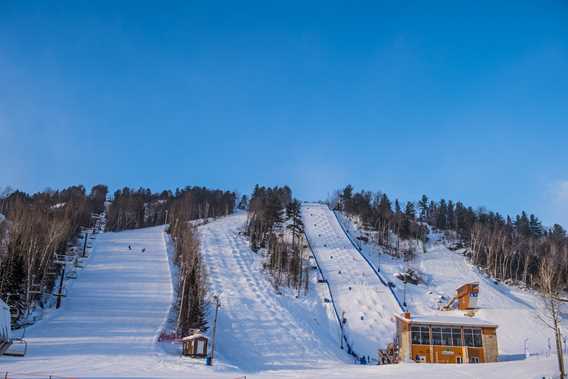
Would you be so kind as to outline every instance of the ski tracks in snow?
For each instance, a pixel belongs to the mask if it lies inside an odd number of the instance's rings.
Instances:
[[[326,335],[327,331],[321,327],[322,321],[318,321],[301,300],[291,301],[284,296],[277,293],[262,270],[262,259],[251,250],[245,237],[241,233],[247,216],[241,212],[218,220],[200,227],[201,249],[207,269],[211,295],[220,294],[222,306],[219,314],[217,334],[219,355],[225,363],[250,371],[302,368],[326,365],[344,358],[336,343]]]

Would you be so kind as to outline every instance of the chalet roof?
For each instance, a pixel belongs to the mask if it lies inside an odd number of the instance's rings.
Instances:
[[[499,326],[495,324],[478,318],[462,316],[431,315],[414,315],[410,318],[406,318],[402,315],[395,314],[395,317],[406,322],[413,323],[427,324],[436,325],[464,326],[477,327],[492,327],[496,328]]]
[[[470,283],[466,283],[457,288],[458,291],[463,288],[465,287],[472,286],[477,286],[477,287],[479,286],[479,282],[468,282]]]
[[[195,339],[199,338],[203,338],[208,339],[208,337],[202,334],[198,334],[200,333],[196,334],[195,334],[182,338],[182,341],[186,341]]]

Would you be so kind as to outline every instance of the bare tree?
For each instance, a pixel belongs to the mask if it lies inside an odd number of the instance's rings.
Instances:
[[[550,257],[556,255],[554,251],[551,251],[551,255],[544,257],[539,268],[538,278],[541,291],[543,295],[546,306],[546,312],[538,315],[539,319],[546,325],[554,331],[555,335],[556,347],[560,376],[561,379],[567,378],[566,377],[562,345],[562,336],[560,326],[561,317],[559,307],[559,298],[561,286],[561,281],[556,269],[554,260]],[[557,250],[556,245],[551,245],[551,250]]]

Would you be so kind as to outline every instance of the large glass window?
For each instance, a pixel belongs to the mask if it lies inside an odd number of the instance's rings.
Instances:
[[[451,328],[443,327],[442,328],[442,345],[449,346],[453,345],[452,344],[451,332]]]
[[[442,337],[441,328],[439,327],[432,327],[432,344],[435,345],[442,345]]]
[[[452,328],[452,345],[455,346],[462,346],[461,333],[461,329],[459,328]]]
[[[432,327],[432,345],[458,346],[462,346],[461,333],[461,328],[441,327]]]
[[[481,347],[482,345],[481,329],[468,328],[464,328],[464,342],[466,346],[473,347]]]
[[[411,333],[412,343],[414,344],[418,344],[429,345],[430,343],[429,328],[426,326],[412,326],[411,329]]]

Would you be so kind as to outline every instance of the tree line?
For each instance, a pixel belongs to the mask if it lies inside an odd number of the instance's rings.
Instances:
[[[304,234],[304,226],[301,215],[301,203],[292,197],[292,191],[288,186],[271,188],[256,185],[248,203],[248,213],[246,231],[252,250],[257,251],[261,249],[266,249],[267,259],[264,266],[270,274],[276,288],[284,286],[296,289],[299,296],[302,288],[307,291],[309,280],[309,270],[305,262],[304,252],[306,248]],[[241,204],[248,199],[243,198]]]
[[[347,185],[342,191],[338,191],[333,201],[334,209],[342,211],[351,216],[358,216],[364,227],[375,231],[376,242],[381,246],[389,251],[392,255],[403,256],[408,259],[413,256],[418,246],[414,244],[407,245],[403,250],[400,245],[401,240],[420,241],[422,246],[426,239],[428,232],[427,227],[417,219],[416,205],[409,201],[402,207],[398,199],[394,199],[394,204],[385,193],[374,193],[367,191],[354,192],[352,185]]]
[[[48,301],[56,278],[60,273],[61,267],[55,263],[57,253],[64,254],[69,243],[78,236],[81,227],[90,227],[92,220],[92,213],[100,212],[103,208],[107,190],[105,185],[96,185],[88,195],[83,186],[74,186],[58,191],[48,190],[31,195],[18,191],[5,194],[0,200],[0,213],[5,216],[0,226],[0,247],[0,294],[5,302],[14,308],[17,314],[24,315],[35,303],[41,306]]]
[[[206,313],[208,304],[207,299],[206,271],[199,248],[200,244],[196,227],[190,222],[193,220],[224,216],[231,214],[235,210],[236,194],[232,192],[217,190],[212,190],[202,187],[188,187],[176,190],[175,195],[169,199],[167,205],[169,224],[169,232],[174,243],[175,252],[174,259],[175,263],[179,268],[179,275],[177,287],[177,300],[176,305],[178,310],[176,323],[178,336],[187,336],[194,329],[203,331],[207,329]]]
[[[335,208],[359,217],[365,226],[377,232],[377,241],[380,245],[389,247],[389,234],[394,234],[403,239],[415,238],[426,240],[428,230],[425,225],[440,231],[458,242],[453,246],[466,248],[465,253],[474,263],[496,279],[521,283],[529,287],[538,288],[540,267],[544,264],[551,264],[555,271],[554,276],[562,281],[562,285],[566,288],[568,277],[568,239],[565,231],[558,223],[546,229],[535,215],[524,212],[512,218],[482,208],[475,210],[459,201],[444,200],[434,201],[423,195],[417,202],[407,202],[403,210],[398,200],[395,200],[394,207],[386,194],[363,191],[355,193],[349,184],[332,199]]]
[[[226,215],[233,211],[235,204],[235,193],[227,191],[209,189],[204,187],[189,187],[179,188],[174,193],[165,190],[160,193],[152,193],[151,189],[143,188],[136,189],[124,188],[116,191],[109,206],[107,218],[107,230],[116,231],[160,225],[173,221],[185,221]]]

